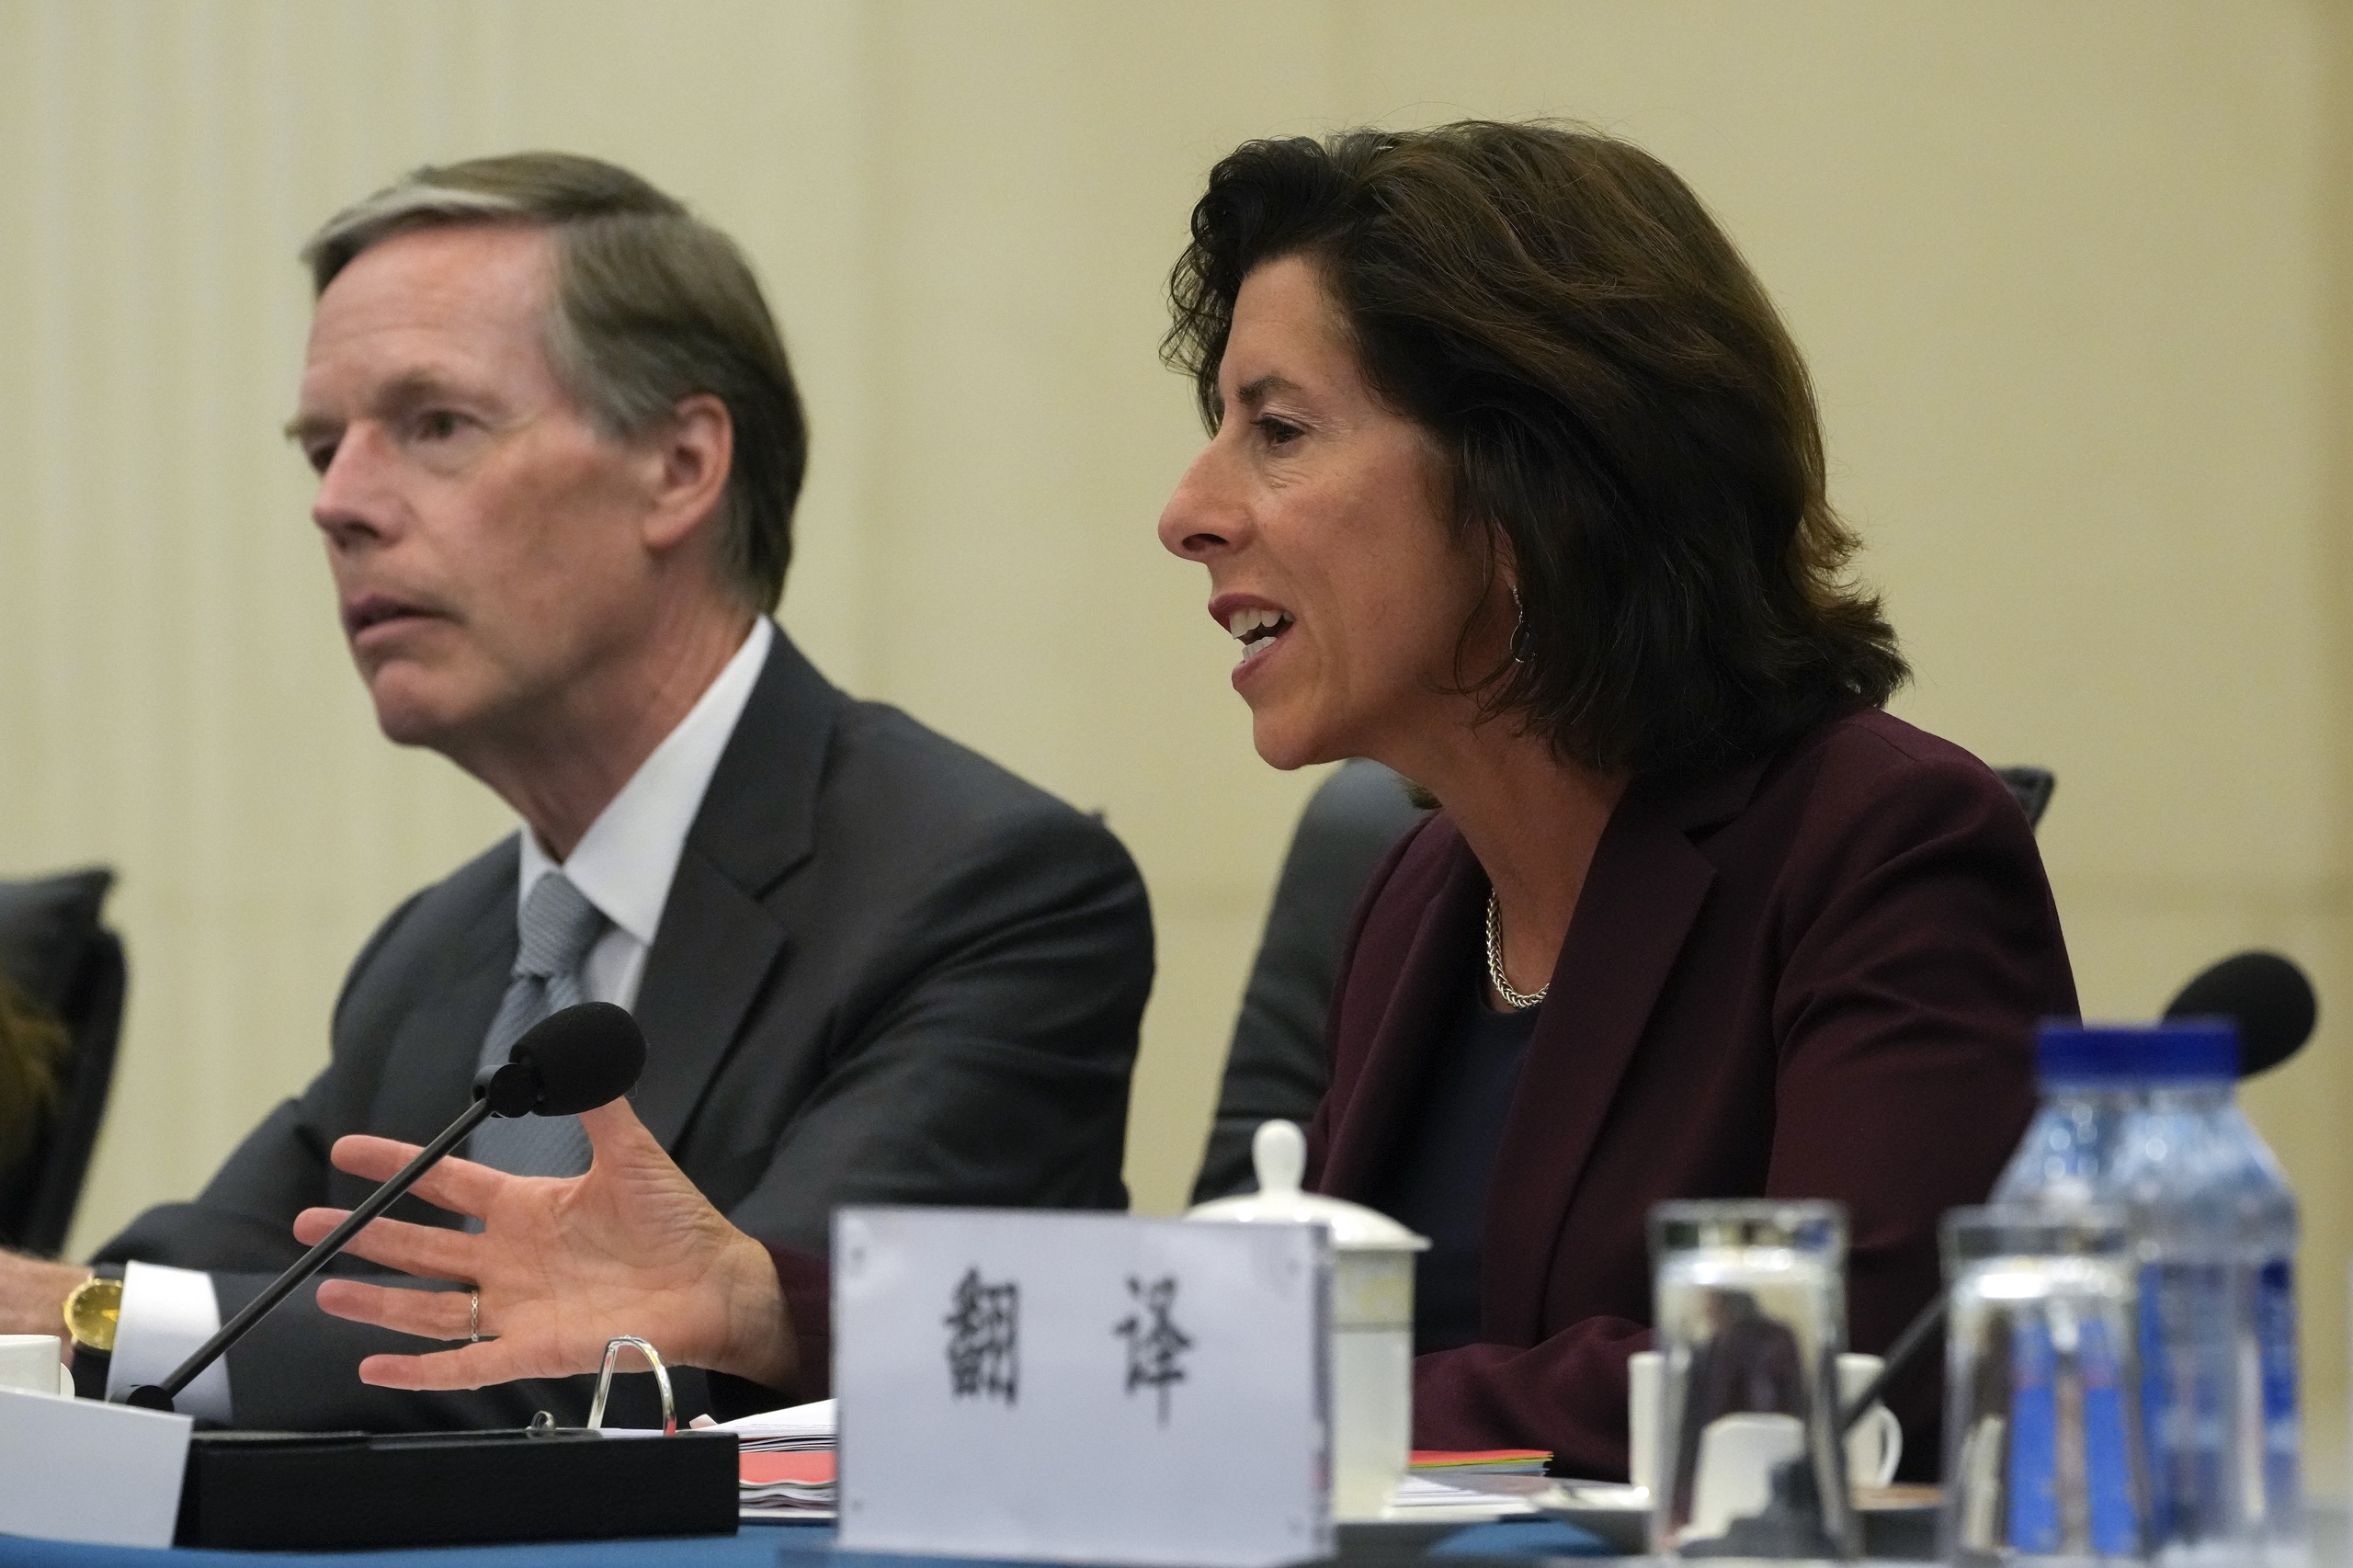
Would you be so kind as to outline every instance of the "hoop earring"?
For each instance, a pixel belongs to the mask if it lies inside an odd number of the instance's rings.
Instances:
[[[1512,663],[1516,665],[1524,667],[1528,662],[1525,652],[1527,647],[1528,629],[1519,590],[1515,584],[1509,590],[1515,606],[1515,623],[1509,645]]]

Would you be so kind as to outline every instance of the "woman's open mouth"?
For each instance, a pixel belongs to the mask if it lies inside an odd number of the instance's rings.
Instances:
[[[1242,608],[1233,612],[1226,620],[1230,634],[1244,643],[1240,663],[1246,664],[1265,653],[1294,622],[1287,613],[1270,608]]]

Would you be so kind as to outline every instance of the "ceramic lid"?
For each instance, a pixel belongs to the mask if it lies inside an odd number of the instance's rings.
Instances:
[[[1277,1119],[1262,1122],[1253,1138],[1252,1153],[1259,1187],[1256,1193],[1226,1198],[1195,1206],[1185,1216],[1187,1220],[1220,1222],[1311,1221],[1326,1225],[1336,1248],[1344,1251],[1422,1251],[1432,1244],[1388,1216],[1357,1203],[1302,1191],[1306,1149],[1304,1135],[1293,1122]]]

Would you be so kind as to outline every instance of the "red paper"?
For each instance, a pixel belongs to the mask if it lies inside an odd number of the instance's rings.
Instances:
[[[739,1455],[740,1477],[743,1483],[759,1485],[788,1482],[808,1484],[831,1483],[835,1481],[835,1453],[829,1451],[772,1452],[768,1451],[745,1451]]]
[[[1413,1450],[1410,1456],[1410,1467],[1416,1470],[1520,1462],[1546,1462],[1552,1457],[1548,1450],[1495,1449],[1491,1450]]]

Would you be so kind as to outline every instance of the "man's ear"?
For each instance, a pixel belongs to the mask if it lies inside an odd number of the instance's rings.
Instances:
[[[679,401],[669,422],[646,439],[653,468],[652,506],[643,522],[646,546],[660,553],[683,542],[719,507],[732,470],[733,423],[723,401],[714,394],[698,393]]]

